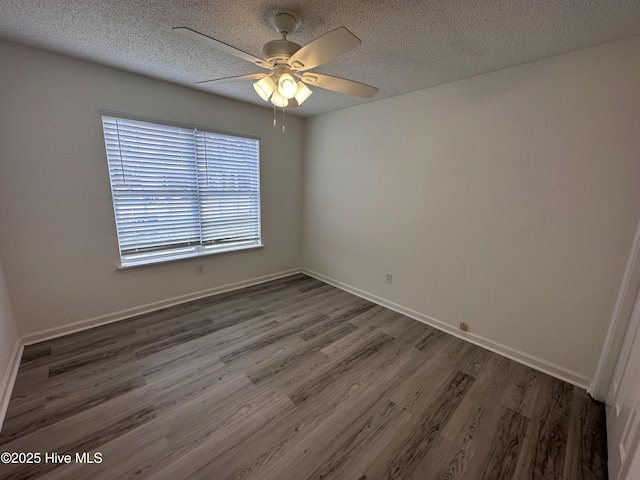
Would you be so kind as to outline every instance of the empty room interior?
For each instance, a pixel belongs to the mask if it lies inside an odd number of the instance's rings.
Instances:
[[[419,479],[592,479],[631,480],[640,478],[640,6],[637,0],[601,1],[301,2],[208,0],[139,2],[83,0],[0,2],[0,479]]]

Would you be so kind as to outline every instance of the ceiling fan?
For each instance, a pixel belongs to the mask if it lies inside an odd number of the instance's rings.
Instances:
[[[174,32],[250,62],[269,71],[265,73],[260,73],[203,81],[197,84],[215,85],[243,81],[255,80],[254,88],[263,101],[270,101],[277,107],[297,106],[303,103],[312,93],[307,84],[336,92],[368,98],[372,98],[379,89],[368,85],[338,77],[308,71],[348,52],[359,45],[361,41],[345,27],[339,27],[302,46],[287,39],[287,35],[294,33],[303,22],[297,14],[288,10],[277,10],[266,19],[282,35],[281,39],[267,42],[262,49],[262,59],[213,38],[186,27],[173,28]]]

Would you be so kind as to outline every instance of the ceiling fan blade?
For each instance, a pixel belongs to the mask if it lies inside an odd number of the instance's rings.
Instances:
[[[253,80],[257,80],[264,77],[267,74],[263,73],[258,73],[256,74],[251,74],[239,76],[229,77],[198,82],[195,84],[200,85],[213,85],[233,83],[244,81]]]
[[[306,72],[308,73],[295,74],[306,83],[311,85],[338,92],[367,98],[371,98],[377,93],[379,89],[368,85],[338,77],[331,76],[312,72]]]
[[[217,50],[240,58],[266,69],[271,69],[272,65],[264,60],[254,56],[248,53],[213,38],[186,27],[176,27],[171,29],[176,33],[197,41],[209,46]]]
[[[304,71],[325,63],[346,53],[361,44],[361,40],[352,33],[346,27],[340,27],[310,42],[295,53],[289,60],[289,64],[295,71]]]

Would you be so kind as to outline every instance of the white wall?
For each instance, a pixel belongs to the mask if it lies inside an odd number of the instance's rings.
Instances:
[[[301,193],[304,120],[288,115],[286,135],[272,126],[272,111],[171,84],[7,42],[0,42],[0,106],[0,256],[3,260],[16,321],[21,334],[25,335],[179,296],[299,267],[301,254]],[[204,264],[205,274],[196,276],[195,262],[186,262],[121,273],[116,272],[119,258],[99,109],[105,108],[165,119],[199,124],[216,129],[261,136],[261,173],[263,249],[206,258],[197,262]]]
[[[18,332],[15,323],[11,304],[6,285],[4,272],[0,261],[0,383],[0,427],[4,416],[5,400],[9,399],[4,397],[8,394],[8,383],[10,380],[13,363],[13,353],[16,348],[18,339]]]
[[[640,211],[640,37],[630,39],[316,117],[308,121],[304,180],[303,267],[454,327],[464,321],[481,340],[517,351],[567,373],[584,385],[594,374]],[[383,283],[386,270],[394,274],[392,285]]]

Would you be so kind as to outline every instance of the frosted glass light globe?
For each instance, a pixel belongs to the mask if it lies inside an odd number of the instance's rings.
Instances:
[[[279,77],[277,90],[283,98],[289,99],[294,97],[297,92],[297,83],[293,77],[288,73],[284,73]]]
[[[275,88],[275,82],[270,76],[266,76],[253,84],[254,88],[259,95],[264,101],[268,101]]]
[[[280,95],[279,91],[275,90],[271,98],[271,101],[275,106],[280,107],[286,107],[288,104],[288,99],[287,99]]]

